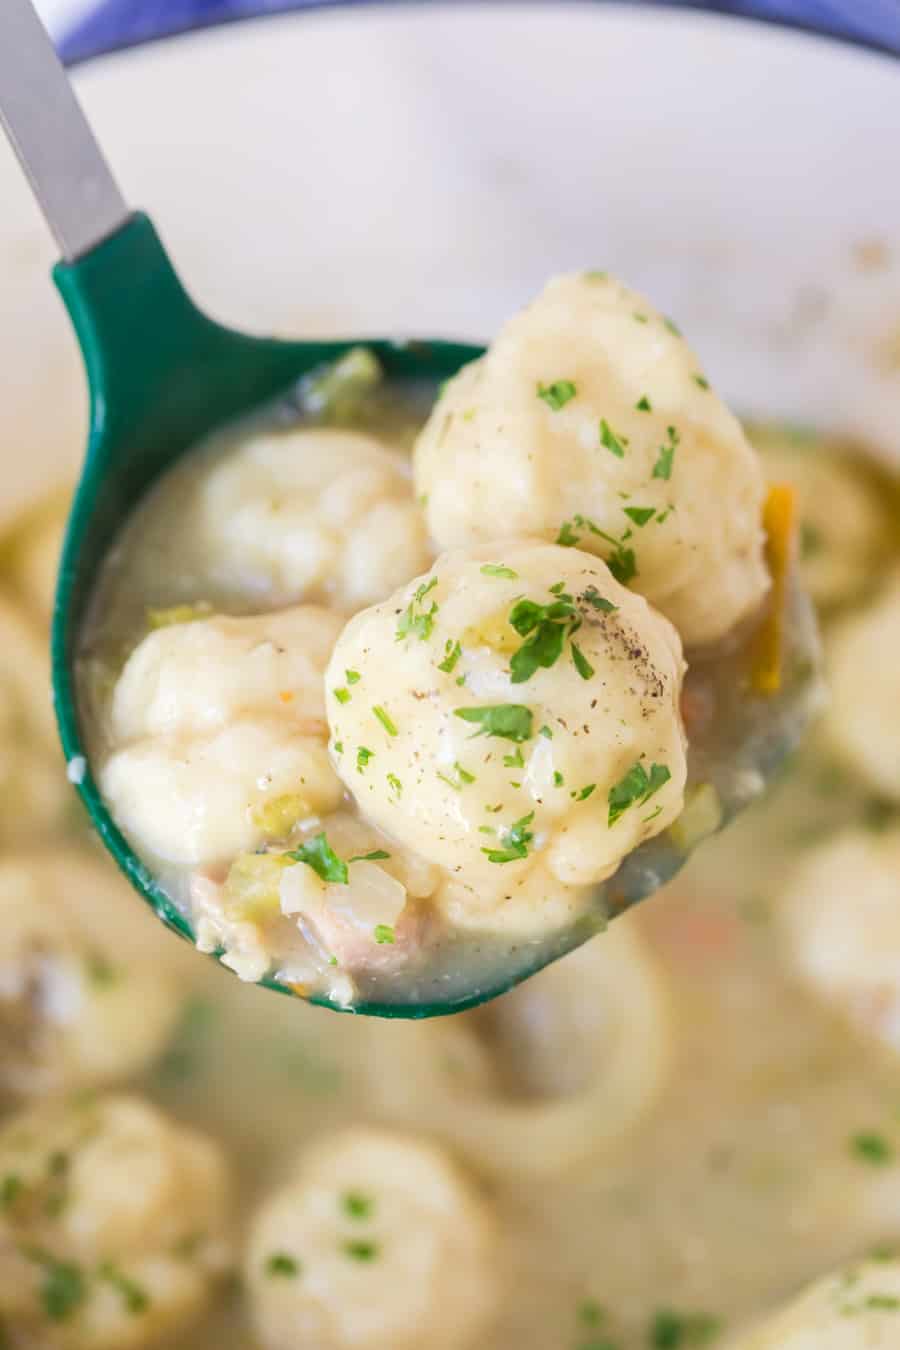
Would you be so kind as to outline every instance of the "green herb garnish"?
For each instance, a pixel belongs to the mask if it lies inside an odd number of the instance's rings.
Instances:
[[[362,1262],[370,1262],[377,1258],[378,1248],[376,1242],[363,1240],[352,1240],[344,1243],[343,1248],[346,1255],[352,1259]]]
[[[453,641],[448,639],[445,644],[445,654],[444,658],[438,665],[438,669],[449,674],[453,672],[462,653],[461,645],[459,641]]]
[[[151,1300],[143,1287],[120,1270],[110,1262],[104,1262],[98,1269],[98,1277],[113,1286],[121,1296],[127,1311],[133,1315],[139,1315],[145,1312],[149,1306]]]
[[[876,1166],[886,1165],[892,1161],[894,1156],[894,1150],[891,1144],[882,1134],[872,1131],[864,1131],[853,1135],[850,1141],[852,1151],[859,1159]]]
[[[398,735],[398,730],[396,725],[383,706],[379,705],[374,705],[372,711],[385,730],[390,736],[394,737]]]
[[[590,663],[576,643],[572,640],[571,645],[571,651],[573,663],[578,673],[582,679],[587,680],[591,678],[595,673],[594,668]]]
[[[338,687],[333,692],[335,697],[340,704],[345,704],[350,701],[351,696],[349,690],[345,687]]]
[[[605,613],[610,613],[618,611],[618,606],[599,594],[598,590],[592,585],[587,587],[580,599],[596,610]]]
[[[552,411],[558,411],[576,396],[576,387],[574,383],[568,380],[559,380],[545,386],[539,382],[537,386],[537,396],[545,402]]]
[[[293,861],[308,864],[325,883],[348,884],[348,865],[336,855],[328,843],[326,835],[323,831],[285,856]]]
[[[363,855],[354,855],[347,861],[350,863],[361,861],[377,861],[386,860],[392,857],[390,853],[381,849],[377,849]]]
[[[696,385],[704,391],[708,391],[710,388],[709,382],[706,377],[699,373],[695,373],[692,377]]]
[[[706,1346],[720,1334],[721,1320],[707,1313],[680,1313],[670,1309],[660,1309],[654,1316],[648,1332],[648,1343],[652,1350],[691,1350],[695,1347]]]
[[[638,528],[643,528],[653,517],[656,513],[656,509],[651,507],[635,507],[623,507],[624,514],[632,520]]]
[[[602,445],[618,458],[625,458],[625,448],[628,444],[628,438],[613,431],[606,419],[600,419],[600,440]]]
[[[620,781],[608,791],[608,824],[611,828],[627,809],[636,804],[644,804],[670,780],[671,774],[668,768],[664,765],[653,763],[649,775],[641,762],[637,760]]]
[[[367,747],[361,746],[357,752],[357,770],[362,773],[374,755],[373,751]]]
[[[371,1217],[374,1209],[374,1202],[372,1198],[357,1191],[348,1191],[342,1198],[342,1209],[347,1216],[356,1220],[366,1220]]]
[[[652,406],[649,398],[644,394],[636,404],[634,409],[644,412],[652,412]]]
[[[527,828],[535,818],[533,811],[513,824],[501,837],[502,848],[481,848],[491,863],[501,864],[526,858],[528,854],[528,846],[533,840],[533,833]]]
[[[398,797],[402,795],[403,788],[401,780],[392,773],[388,773],[386,776],[386,780],[390,788],[396,793]]]
[[[430,637],[434,626],[434,619],[439,607],[434,601],[427,610],[421,608],[423,600],[438,584],[438,578],[434,576],[419,585],[406,609],[398,622],[395,637],[399,641],[414,635],[424,641]]]
[[[501,564],[495,564],[489,563],[482,566],[480,570],[483,575],[505,579],[518,579],[518,574],[512,569]]]
[[[345,677],[348,685],[352,685],[358,683],[362,676],[356,671],[348,668],[345,672]]]
[[[682,332],[674,320],[664,315],[663,321],[664,325],[669,332],[675,336],[680,337],[682,336]]]
[[[384,924],[377,924],[374,929],[373,934],[376,944],[381,945],[394,945],[396,940],[394,927]]]
[[[271,1254],[265,1262],[265,1273],[272,1277],[283,1277],[292,1278],[297,1276],[300,1270],[300,1266],[297,1260],[288,1253],[279,1251]]]
[[[656,479],[669,480],[671,476],[675,451],[680,441],[680,434],[674,426],[670,425],[667,429],[667,442],[658,448],[658,456],[652,472],[652,477]]]
[[[460,708],[455,710],[455,716],[467,722],[478,724],[481,729],[474,734],[505,739],[518,743],[529,740],[532,736],[533,715],[531,710],[526,706],[514,704],[501,704],[470,708]]]

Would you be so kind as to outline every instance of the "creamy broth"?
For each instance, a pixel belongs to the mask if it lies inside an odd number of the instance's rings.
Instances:
[[[485,1350],[609,1349],[725,1344],[731,1332],[841,1262],[900,1241],[900,1071],[896,1060],[799,984],[789,965],[779,923],[779,898],[792,869],[852,821],[876,841],[893,823],[892,811],[835,761],[819,729],[774,791],[699,853],[663,894],[615,924],[628,927],[661,997],[642,1033],[663,1040],[659,1081],[643,1098],[624,1134],[603,1139],[606,1112],[598,1109],[580,1156],[559,1167],[548,1157],[507,1167],[506,1111],[516,1112],[516,1130],[585,1085],[575,1054],[570,1075],[540,1071],[541,1028],[557,1026],[553,1013],[541,1015],[541,983],[562,972],[585,1006],[600,999],[591,961],[602,955],[603,936],[515,993],[499,1009],[432,1024],[382,1023],[336,1015],[244,985],[158,928],[123,882],[113,887],[119,918],[180,992],[181,1017],[155,1064],[129,1083],[183,1122],[199,1126],[222,1144],[238,1181],[238,1235],[245,1235],[254,1206],[282,1182],[304,1144],[348,1123],[380,1121],[432,1135],[457,1151],[497,1215],[501,1311]],[[176,1337],[185,1350],[228,1350],[255,1344],[239,1279],[221,1292],[203,1324]],[[41,858],[65,846],[98,856],[70,804],[53,801],[29,847]],[[4,548],[4,594],[46,635],[19,537]],[[448,1099],[456,1112],[477,1101],[485,1132],[456,1139]],[[448,1049],[448,1028],[456,1028],[465,1052],[458,1061]],[[675,1338],[663,1311],[692,1318]],[[571,1053],[551,1042],[546,1064]],[[524,1048],[517,1066],[516,1017]],[[647,1058],[635,1028],[635,1055]]]

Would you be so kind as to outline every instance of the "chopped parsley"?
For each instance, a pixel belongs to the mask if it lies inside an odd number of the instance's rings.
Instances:
[[[546,739],[553,739],[553,733],[549,726],[545,724],[539,730],[539,734]]]
[[[384,924],[379,924],[375,926],[373,933],[376,944],[381,945],[394,945],[396,940],[394,927]]]
[[[619,782],[609,789],[608,798],[608,823],[610,827],[615,824],[624,812],[635,804],[643,805],[672,778],[669,769],[664,765],[654,763],[651,767],[649,775],[641,762],[637,760]]]
[[[643,395],[635,405],[636,410],[644,412],[652,412],[652,405],[648,395]]]
[[[396,725],[384,707],[380,705],[374,705],[372,711],[385,730],[390,736],[394,737],[398,735],[398,730]]]
[[[586,589],[581,597],[583,601],[596,610],[605,613],[609,613],[616,612],[618,608],[615,604],[599,594],[598,590],[593,585],[589,585]]]
[[[0,1182],[0,1211],[5,1211],[10,1209],[23,1192],[23,1183],[21,1177],[17,1174],[11,1173],[5,1175]]]
[[[883,1135],[873,1131],[862,1131],[852,1136],[850,1142],[851,1148],[856,1157],[874,1166],[882,1166],[892,1162],[894,1155],[894,1150],[891,1144]]]
[[[386,780],[390,788],[396,793],[398,797],[402,795],[403,788],[401,780],[392,773],[388,773],[386,776]]]
[[[606,1319],[606,1311],[596,1299],[584,1299],[578,1307],[578,1321],[584,1326],[597,1327]]]
[[[624,514],[632,520],[638,528],[643,528],[653,517],[656,513],[656,509],[651,507],[639,507],[636,506],[623,508]]]
[[[613,546],[613,551],[606,559],[607,566],[616,580],[625,585],[638,574],[636,556],[633,549],[625,547],[630,531],[618,539],[604,531],[590,519],[579,514],[570,521],[563,522],[556,540],[557,545],[566,546],[576,546],[580,541],[580,536],[575,530],[587,530],[601,538]]]
[[[537,396],[546,403],[553,412],[558,411],[576,396],[576,387],[574,383],[568,380],[557,380],[547,386],[539,382],[537,386]]]
[[[449,674],[453,672],[462,653],[461,645],[459,641],[453,641],[448,639],[445,644],[445,654],[444,658],[438,665],[438,669]]]
[[[596,783],[592,783],[582,788],[577,794],[576,799],[579,801],[583,801],[588,799],[592,795],[596,788]]]
[[[707,391],[710,389],[710,385],[705,376],[699,373],[695,373],[692,377],[696,385],[702,390]]]
[[[501,837],[502,848],[481,848],[491,863],[501,864],[526,858],[528,854],[528,847],[533,840],[533,834],[528,828],[534,818],[533,811],[513,824]]]
[[[350,701],[351,696],[349,690],[345,687],[339,687],[334,690],[334,696],[340,704],[345,704]]]
[[[131,1314],[136,1316],[145,1312],[149,1306],[150,1302],[149,1296],[143,1287],[120,1270],[110,1262],[104,1262],[99,1268],[97,1273],[99,1278],[109,1283],[121,1296],[127,1311]]]
[[[38,1249],[29,1249],[24,1253],[29,1260],[42,1267],[43,1275],[39,1291],[41,1304],[48,1319],[55,1322],[66,1321],[85,1300],[87,1295],[87,1285],[81,1268],[73,1263],[58,1260],[51,1255]]]
[[[652,477],[656,479],[669,480],[671,476],[675,452],[680,440],[680,432],[671,424],[667,429],[667,442],[658,448],[658,456],[652,472]]]
[[[687,1350],[708,1345],[718,1336],[721,1330],[721,1320],[708,1313],[680,1313],[670,1309],[660,1309],[653,1317],[648,1333],[648,1345],[654,1350]]]
[[[680,329],[673,319],[667,316],[664,316],[663,321],[665,327],[673,336],[681,337],[682,333]]]
[[[357,753],[357,770],[362,773],[375,754],[372,750],[363,746],[359,746]]]
[[[553,780],[554,786],[559,787],[564,786],[564,776],[560,771],[556,770],[553,774]]]
[[[345,677],[348,685],[352,685],[358,683],[361,678],[359,672],[351,669],[345,669]]]
[[[632,316],[636,322],[643,324],[647,324],[649,320],[647,314],[639,312],[634,312]]]
[[[582,624],[571,595],[562,592],[563,582],[549,589],[557,598],[547,606],[524,598],[517,601],[509,615],[509,624],[526,640],[511,658],[510,665],[512,683],[526,682],[540,668],[551,668],[561,656],[566,638],[570,639]],[[583,678],[588,678],[594,671],[572,641],[571,643],[573,661]]]
[[[294,1257],[283,1251],[271,1253],[265,1263],[265,1273],[271,1277],[281,1277],[292,1278],[297,1276],[300,1271],[300,1265]]]
[[[448,774],[438,773],[437,777],[446,783],[455,791],[460,791],[464,785],[470,784],[476,782],[476,777],[468,771],[463,768],[458,761],[454,764],[454,772],[456,776],[452,777]]]
[[[574,666],[582,679],[587,680],[591,678],[595,672],[593,667],[575,642],[571,640],[571,652]]]
[[[506,739],[518,744],[532,738],[533,715],[531,709],[525,706],[516,704],[501,704],[455,709],[455,716],[467,722],[478,724],[481,729],[474,734]]]
[[[326,834],[322,832],[295,850],[289,852],[285,855],[294,862],[304,863],[311,867],[324,882],[331,883],[348,884],[348,865],[335,853],[328,843]]]
[[[438,585],[438,578],[434,576],[420,584],[414,593],[412,599],[398,621],[395,637],[398,642],[413,635],[424,641],[430,637],[434,626],[434,619],[439,607],[434,601],[427,610],[422,607],[423,599]]]
[[[623,459],[625,455],[625,448],[628,444],[628,438],[613,431],[606,419],[600,419],[600,437],[601,445],[607,449],[615,456]]]
[[[367,1240],[351,1240],[343,1243],[343,1252],[352,1259],[361,1262],[369,1262],[375,1260],[378,1254],[378,1246],[375,1242]]]
[[[366,1220],[371,1217],[374,1209],[374,1202],[372,1198],[357,1191],[348,1191],[343,1195],[341,1203],[343,1211],[348,1217],[358,1220]]]
[[[390,853],[382,849],[377,849],[363,855],[354,855],[347,861],[351,863],[361,861],[377,861],[386,860],[392,857]]]
[[[482,566],[480,570],[483,575],[505,579],[518,579],[518,574],[512,569],[501,564],[495,564],[489,563]]]
[[[525,762],[521,750],[521,746],[517,746],[515,753],[511,755],[504,755],[503,762],[505,767],[516,768],[525,768]]]

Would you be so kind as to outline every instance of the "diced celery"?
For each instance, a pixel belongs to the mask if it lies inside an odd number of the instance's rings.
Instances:
[[[244,853],[236,858],[230,869],[224,885],[223,898],[229,918],[257,922],[276,917],[280,910],[279,889],[282,874],[285,868],[292,865],[291,860],[284,855],[275,853],[252,854]]]
[[[285,838],[296,823],[312,814],[308,803],[300,794],[286,794],[264,801],[254,808],[251,814],[252,823],[263,832],[267,839],[272,840]]]

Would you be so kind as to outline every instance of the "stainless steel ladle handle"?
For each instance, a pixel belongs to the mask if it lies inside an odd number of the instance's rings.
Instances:
[[[131,214],[97,142],[43,24],[29,0],[0,0],[0,120],[27,176],[44,215],[66,261],[75,261],[118,230]]]

